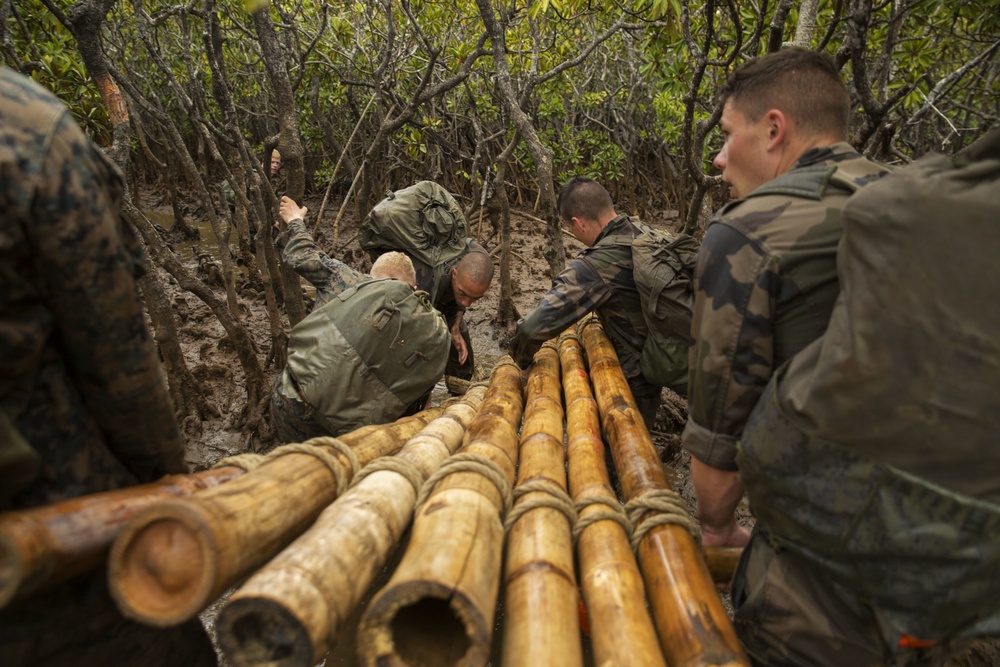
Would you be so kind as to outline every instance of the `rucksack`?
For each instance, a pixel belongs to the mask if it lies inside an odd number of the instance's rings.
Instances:
[[[427,295],[398,280],[372,278],[347,289],[307,316],[291,330],[288,348],[288,368],[313,411],[313,419],[331,433],[342,433],[362,425],[383,423],[397,419],[407,407],[430,389],[444,373],[451,342],[449,331],[442,317],[430,304]]]
[[[386,250],[403,251],[433,268],[441,265],[463,254],[466,249],[467,222],[457,202],[449,192],[433,181],[421,181],[412,186],[390,193],[374,207],[364,220],[359,235],[359,244],[363,250]]]
[[[926,640],[1000,633],[1000,578],[1000,469],[995,452],[1000,427],[1000,310],[1000,288],[992,276],[1000,239],[1000,132],[995,131],[958,159],[930,154],[852,195],[843,211],[843,236],[837,253],[841,292],[824,334],[778,370],[748,421],[741,438],[738,466],[760,527],[768,529],[772,540],[799,552],[827,576],[861,592],[875,626],[890,634],[904,632]]]
[[[693,277],[699,242],[688,234],[668,234],[632,219],[632,224],[642,232],[634,238],[623,235],[607,236],[595,245],[630,245],[633,259],[633,277],[639,294],[642,313],[648,329],[648,334],[640,354],[640,368],[645,379],[652,384],[668,387],[686,397],[693,298]]]

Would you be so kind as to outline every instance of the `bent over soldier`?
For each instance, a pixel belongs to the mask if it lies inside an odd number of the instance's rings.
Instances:
[[[399,251],[382,254],[375,262],[368,277],[322,251],[306,230],[303,220],[308,211],[287,197],[282,197],[278,213],[287,226],[287,238],[282,257],[296,272],[317,288],[313,312],[291,330],[288,364],[275,381],[271,397],[272,421],[282,442],[301,442],[313,437],[340,435],[367,424],[385,423],[422,408],[431,390],[444,371],[449,347],[447,328],[440,314],[432,308],[426,294],[415,290],[416,277],[411,259]]]
[[[0,280],[0,505],[19,509],[156,480],[166,473],[187,473],[182,442],[135,281],[141,271],[142,251],[131,231],[122,225],[116,201],[123,185],[119,170],[81,133],[64,104],[29,79],[0,67]],[[123,620],[108,596],[104,572],[77,578],[53,590],[14,603],[0,614],[0,653],[10,665],[66,664],[89,665],[215,664],[215,653],[198,620],[165,631]]]
[[[512,357],[524,370],[544,342],[557,335],[592,311],[596,312],[618,355],[622,370],[648,429],[652,427],[658,405],[661,387],[647,382],[640,368],[640,356],[648,331],[634,278],[631,246],[619,243],[599,244],[601,240],[611,237],[634,237],[642,233],[625,214],[616,214],[610,195],[602,185],[588,178],[576,177],[567,182],[560,191],[557,206],[564,227],[586,247],[556,278],[550,291],[543,296],[538,306],[520,322],[509,345]]]

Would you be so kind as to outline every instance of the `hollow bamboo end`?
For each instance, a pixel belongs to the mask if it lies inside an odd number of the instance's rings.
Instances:
[[[272,667],[285,667],[316,664],[322,658],[314,656],[314,648],[308,632],[294,612],[270,599],[253,597],[230,600],[219,614],[216,625],[220,645],[227,659],[237,667],[266,664]]]
[[[52,559],[46,555],[51,553],[44,535],[35,522],[19,513],[11,512],[0,518],[0,609],[6,607],[12,600],[42,587],[51,576]]]
[[[424,581],[384,590],[387,594],[376,597],[362,619],[358,634],[358,650],[360,663],[373,667],[394,666],[423,667],[437,667],[443,665],[468,666],[486,664],[489,658],[491,630],[474,606],[453,590]]]
[[[182,501],[159,504],[134,518],[123,530],[114,544],[109,559],[109,584],[113,598],[124,616],[149,625],[165,627],[184,622],[202,610],[211,600],[216,577],[215,544],[199,515]]]

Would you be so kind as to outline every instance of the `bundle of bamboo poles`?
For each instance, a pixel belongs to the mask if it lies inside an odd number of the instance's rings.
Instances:
[[[749,664],[722,604],[697,542],[680,517],[676,521],[653,526],[639,539],[637,553],[662,647],[669,663],[678,667],[701,665],[737,666]],[[624,377],[614,349],[598,321],[592,319],[581,323],[581,336],[588,358],[591,381],[601,414],[603,432],[610,445],[623,494],[634,506],[641,498],[660,498],[671,488]],[[655,511],[637,513],[638,522],[648,520]]]
[[[498,592],[504,531],[501,519],[506,512],[517,463],[517,435],[523,408],[521,371],[506,358],[494,369],[490,386],[480,410],[468,430],[464,447],[433,476],[441,478],[417,511],[408,548],[388,584],[374,598],[361,618],[358,642],[359,657],[364,665],[484,665],[488,659]]]
[[[142,510],[166,498],[185,496],[220,484],[243,474],[243,469],[232,465],[188,475],[170,475],[152,483],[84,496],[25,510],[10,511],[0,514],[0,609],[14,600],[48,588],[79,574],[99,567],[123,525]]]
[[[567,412],[567,430],[570,488],[579,511],[577,551],[583,592],[590,621],[592,647],[596,664],[662,667],[666,666],[646,604],[646,593],[641,575],[629,543],[629,527],[627,519],[609,480],[600,432],[597,404],[593,397],[578,338],[571,330],[560,337],[560,355]]]
[[[505,574],[505,614],[502,663],[509,666],[524,664],[527,655],[533,665],[582,665],[582,656],[571,528],[575,519],[575,511],[566,491],[565,453],[559,355],[554,345],[545,344],[535,356],[530,370],[519,449],[518,481],[515,490],[516,501],[507,523],[508,535]]]
[[[110,590],[123,615],[146,624],[160,627],[178,624],[194,616],[232,585],[257,569],[308,527],[323,508],[337,498],[358,468],[377,458],[395,453],[405,442],[442,411],[436,408],[376,429],[366,427],[338,439],[318,438],[313,446],[287,445],[274,451],[266,463],[224,485],[184,498],[160,502],[146,509],[126,524],[113,544],[108,561]]]
[[[377,460],[361,473],[356,484],[324,510],[306,532],[245,583],[225,604],[216,622],[219,644],[234,665],[312,665],[320,662],[336,639],[339,630],[395,548],[412,515],[420,485],[461,445],[464,433],[483,400],[486,387],[473,387],[462,400],[454,403],[405,444],[396,456]]]

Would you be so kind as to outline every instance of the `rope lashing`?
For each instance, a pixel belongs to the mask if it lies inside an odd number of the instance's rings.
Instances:
[[[355,475],[351,483],[351,489],[368,476],[378,471],[390,471],[398,473],[407,479],[413,487],[415,495],[419,493],[424,482],[424,475],[417,467],[407,460],[393,456],[383,456],[371,462]]]
[[[512,526],[526,513],[541,507],[546,507],[562,512],[572,527],[577,520],[577,513],[572,501],[567,492],[551,480],[539,479],[529,481],[516,487],[513,493],[514,506],[507,514],[504,523],[505,534],[509,532]],[[530,499],[522,499],[526,494],[539,492],[543,494]]]
[[[506,516],[510,509],[512,502],[512,495],[511,486],[504,471],[492,460],[479,454],[459,452],[451,456],[430,476],[422,486],[416,502],[415,516],[419,515],[424,504],[440,481],[451,474],[461,472],[474,472],[486,477],[497,489],[501,497],[503,506],[501,516]]]
[[[640,541],[651,529],[663,525],[679,525],[685,528],[692,534],[696,543],[700,543],[701,535],[700,527],[693,517],[685,500],[677,493],[669,489],[661,489],[643,494],[626,503],[625,508],[633,525],[631,540],[633,551],[637,550]],[[640,516],[648,511],[654,513],[640,521]]]
[[[317,458],[329,468],[337,482],[338,493],[346,489],[351,479],[362,467],[351,447],[339,439],[327,436],[313,438],[302,443],[293,443],[281,446],[264,455],[247,453],[224,458],[215,464],[213,468],[235,466],[249,472],[278,457],[290,454],[304,454]],[[346,473],[343,465],[334,452],[340,453],[347,459],[350,466],[350,475]]]
[[[574,505],[579,517],[573,526],[572,537],[575,545],[583,531],[592,524],[604,520],[611,520],[621,525],[628,536],[632,533],[632,525],[624,508],[617,499],[603,494],[593,494],[580,497]],[[583,510],[592,505],[602,505],[607,507],[583,516]]]

